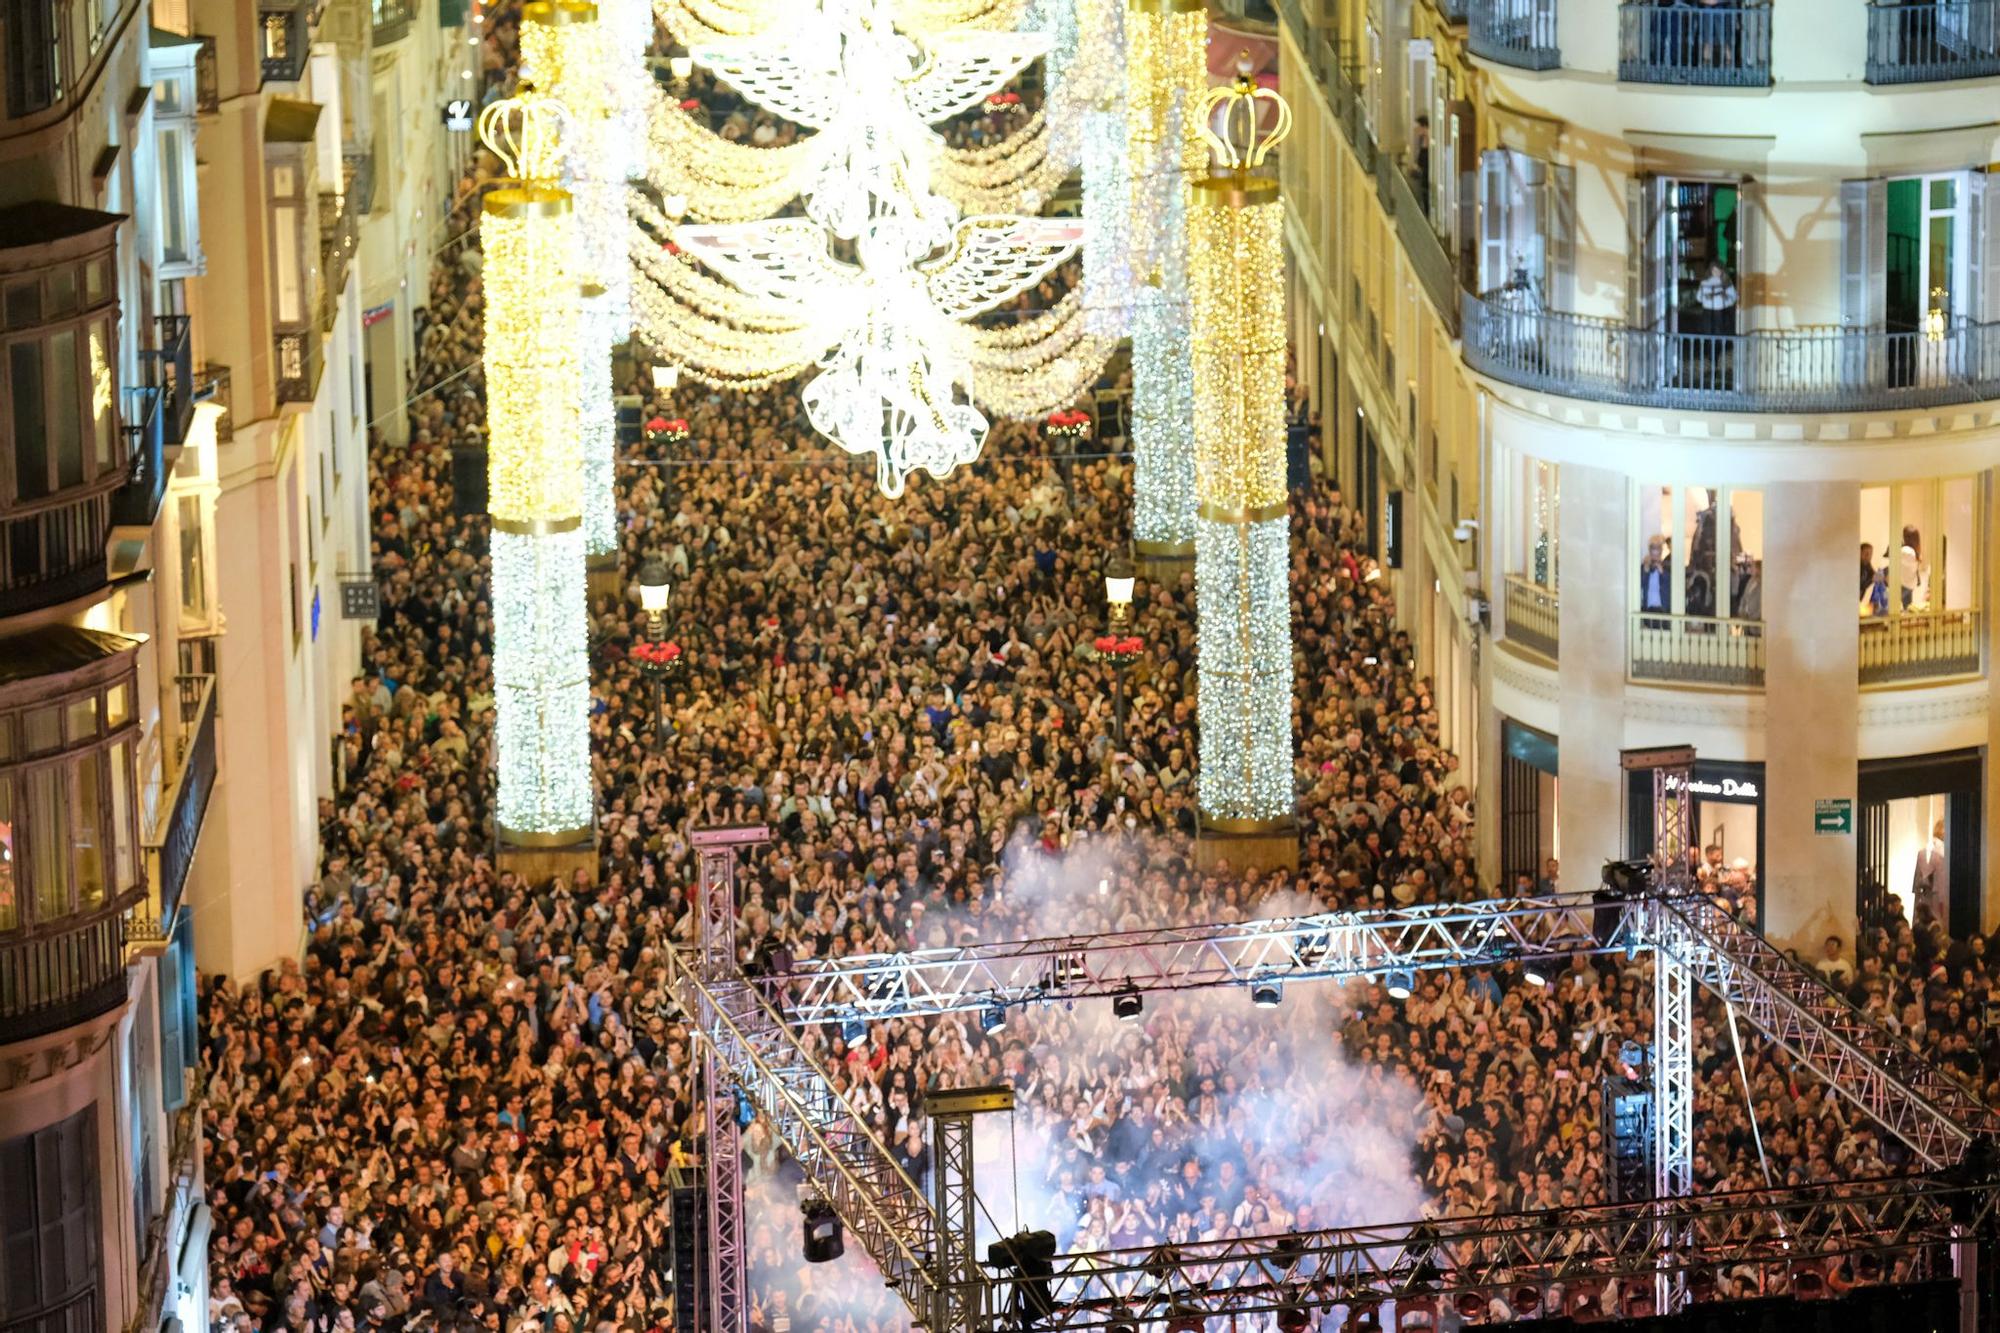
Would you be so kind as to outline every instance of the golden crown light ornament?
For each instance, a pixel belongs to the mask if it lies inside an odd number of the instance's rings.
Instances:
[[[1130,206],[1131,271],[1136,275],[1130,315],[1132,350],[1131,426],[1134,498],[1133,535],[1135,552],[1149,577],[1170,579],[1192,559],[1195,521],[1194,399],[1187,260],[1189,184],[1207,157],[1198,135],[1201,102],[1208,86],[1206,5],[1200,0],[1127,0],[1123,23],[1127,52],[1126,121]]]
[[[483,361],[486,374],[498,766],[497,816],[503,861],[538,878],[583,864],[593,870],[587,635],[579,402],[577,241],[571,193],[560,184],[569,113],[559,100],[526,90],[483,111],[477,124],[481,140],[500,160],[509,182],[486,195],[480,226],[485,294]]]
[[[1290,615],[1284,376],[1286,328],[1281,208],[1276,180],[1253,174],[1290,129],[1291,113],[1278,93],[1257,87],[1246,55],[1232,84],[1206,93],[1200,105],[1200,138],[1213,153],[1214,171],[1193,185],[1188,216],[1188,282],[1192,321],[1196,483],[1195,560],[1198,620],[1200,762],[1198,780],[1202,856],[1236,864],[1295,865],[1292,709],[1293,673]],[[1267,127],[1261,113],[1270,105],[1277,111]]]

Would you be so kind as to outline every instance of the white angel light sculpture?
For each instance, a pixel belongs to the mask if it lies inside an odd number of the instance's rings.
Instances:
[[[972,371],[961,340],[961,325],[1015,294],[1076,252],[1084,233],[1076,220],[987,216],[959,220],[941,256],[912,260],[912,229],[880,221],[858,241],[858,265],[831,255],[827,230],[809,218],[675,229],[675,244],[772,313],[807,326],[829,351],[801,395],[816,430],[849,452],[876,456],[878,486],[891,499],[902,495],[909,474],[920,469],[939,479],[979,456],[988,430],[987,418],[973,405]]]
[[[782,31],[690,46],[690,58],[771,112],[816,131],[805,179],[798,182],[809,214],[844,239],[858,239],[887,212],[918,224],[926,252],[942,242],[956,209],[931,189],[932,166],[945,141],[931,126],[979,105],[1047,50],[1047,36],[1036,33],[952,31],[926,33],[920,42],[894,29],[890,7],[881,0],[823,0]]]

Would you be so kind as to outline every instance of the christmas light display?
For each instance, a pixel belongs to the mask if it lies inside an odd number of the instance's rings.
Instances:
[[[491,516],[498,771],[497,819],[504,846],[571,846],[590,838],[592,795],[587,723],[589,702],[582,475],[578,422],[581,370],[578,358],[576,243],[571,195],[559,183],[565,110],[554,100],[528,92],[489,106],[479,117],[479,136],[499,159],[509,183],[485,196],[480,227],[485,291],[484,364],[487,383],[489,508]]]
[[[990,99],[1048,44],[1044,35],[895,27],[882,0],[826,0],[778,30],[691,46],[691,59],[766,107],[814,131],[809,150],[776,162],[756,150],[693,148],[677,163],[655,164],[655,183],[734,182],[735,195],[723,202],[676,196],[671,209],[634,199],[631,253],[652,286],[635,300],[639,331],[699,380],[744,386],[767,383],[816,361],[819,371],[801,390],[809,420],[842,448],[875,457],[880,489],[897,496],[913,470],[940,476],[979,455],[989,424],[979,405],[1031,420],[1068,403],[1098,373],[1114,342],[1087,329],[1074,305],[999,329],[977,329],[970,322],[1033,284],[1081,244],[1080,223],[992,214],[959,219],[953,199],[933,188],[933,169],[945,163],[973,193],[989,189],[980,153],[949,155],[931,124]],[[807,217],[701,225],[700,217],[741,216],[753,195],[766,205],[801,192]],[[702,143],[697,127],[676,125],[656,135],[656,150]],[[988,7],[932,4],[921,8],[927,22]],[[728,18],[708,6],[697,17],[738,32],[749,11]],[[722,281],[697,280],[679,269],[679,257],[695,258]],[[833,257],[833,237],[853,242],[858,264]],[[1004,169],[989,188],[1018,187]],[[907,3],[892,11],[900,23],[916,11]]]
[[[1134,457],[1134,546],[1139,556],[1150,561],[1187,558],[1195,535],[1194,415],[1187,263],[1188,177],[1206,161],[1197,123],[1207,83],[1206,47],[1207,15],[1201,0],[1129,0],[1123,21],[1129,79],[1125,88],[1132,217],[1153,220],[1149,226],[1129,228],[1130,259],[1135,275],[1132,309],[1132,437]]]
[[[1257,89],[1245,71],[1230,88],[1216,90],[1198,104],[1202,137],[1216,150],[1224,171],[1193,185],[1188,223],[1195,409],[1196,517],[1200,754],[1198,792],[1203,827],[1223,833],[1269,832],[1288,825],[1293,816],[1291,700],[1293,679],[1289,600],[1284,391],[1285,329],[1281,208],[1276,181],[1249,174],[1289,129],[1289,112],[1274,92]],[[1273,129],[1259,131],[1254,110],[1265,99],[1281,108]],[[1229,139],[1208,130],[1208,113],[1223,106]]]
[[[615,485],[616,427],[612,380],[612,346],[629,335],[631,327],[630,266],[624,241],[628,162],[627,127],[615,98],[621,88],[611,72],[622,63],[611,29],[601,21],[599,8],[586,0],[531,0],[522,10],[521,40],[524,78],[568,108],[571,119],[565,142],[565,181],[580,223],[572,230],[579,248],[573,268],[580,280],[578,330],[581,396],[578,421],[582,459],[584,546],[591,565],[615,565],[618,549]]]

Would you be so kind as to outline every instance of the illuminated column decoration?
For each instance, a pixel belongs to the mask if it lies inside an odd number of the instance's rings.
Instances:
[[[1149,566],[1190,557],[1195,531],[1194,403],[1187,260],[1188,183],[1206,159],[1195,120],[1207,87],[1206,47],[1207,15],[1203,0],[1129,0],[1124,18],[1128,79],[1126,90],[1128,153],[1131,177],[1131,217],[1149,219],[1148,225],[1130,228],[1133,267],[1131,432],[1134,455],[1134,548]]]
[[[1202,133],[1225,170],[1192,187],[1188,223],[1194,366],[1198,511],[1196,541],[1200,754],[1198,791],[1202,828],[1219,834],[1275,834],[1292,826],[1294,798],[1291,714],[1293,675],[1289,600],[1284,381],[1286,331],[1281,207],[1276,181],[1249,174],[1289,129],[1289,111],[1273,91],[1257,89],[1245,71],[1230,88],[1216,89],[1204,101]],[[1208,132],[1206,112],[1225,104],[1228,139]],[[1258,130],[1255,112],[1262,101],[1280,107],[1274,128]]]
[[[1083,214],[1086,226],[1082,286],[1087,330],[1095,335],[1122,337],[1131,332],[1134,289],[1130,228],[1132,181],[1128,160],[1124,79],[1113,77],[1101,80],[1096,104],[1082,114],[1080,159],[1083,189]],[[1103,0],[1077,0],[1080,22],[1089,32],[1086,50],[1105,53],[1097,58],[1121,64],[1125,46],[1123,5]]]
[[[521,40],[524,77],[568,109],[570,120],[565,152],[566,179],[578,219],[574,232],[579,248],[573,270],[579,277],[578,359],[582,375],[578,419],[582,464],[584,542],[590,568],[615,571],[619,556],[615,489],[616,441],[612,375],[613,347],[631,332],[631,283],[626,231],[628,155],[623,148],[625,130],[611,73],[620,58],[612,48],[616,36],[589,0],[533,0],[522,9]]]
[[[589,843],[592,822],[587,618],[582,514],[575,220],[570,193],[559,185],[561,132],[568,115],[555,100],[526,92],[488,107],[479,118],[479,136],[500,161],[509,183],[485,196],[480,228],[485,292],[484,349],[489,431],[488,450],[498,767],[497,821],[503,848],[568,848]]]

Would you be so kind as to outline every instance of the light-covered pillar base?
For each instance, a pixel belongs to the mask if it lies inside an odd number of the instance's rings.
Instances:
[[[622,568],[619,555],[614,552],[603,555],[588,557],[586,592],[594,614],[598,602],[604,597],[620,595],[622,581]]]
[[[1194,845],[1197,870],[1208,871],[1225,866],[1234,870],[1297,870],[1300,858],[1298,827],[1293,819],[1262,821],[1212,821],[1202,818]]]
[[[575,883],[578,870],[583,873],[584,883],[593,885],[597,882],[599,859],[594,833],[587,833],[584,841],[559,846],[519,845],[507,841],[511,835],[502,830],[497,862],[499,871],[512,872],[529,885],[538,887],[556,879],[567,885]]]

